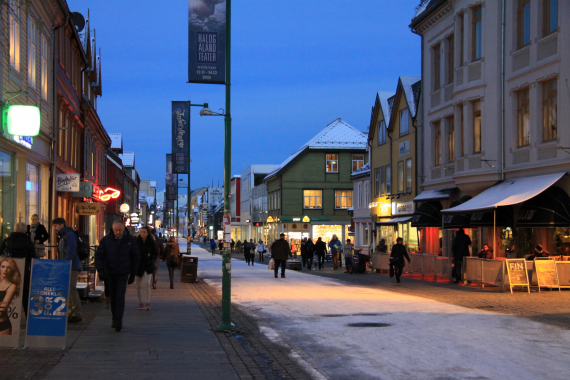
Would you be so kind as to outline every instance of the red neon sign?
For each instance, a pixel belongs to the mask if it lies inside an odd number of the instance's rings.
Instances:
[[[108,201],[111,199],[115,199],[119,197],[121,193],[120,192],[120,191],[113,188],[107,188],[104,190],[99,190],[95,192],[97,193],[93,195],[93,197],[102,201]]]

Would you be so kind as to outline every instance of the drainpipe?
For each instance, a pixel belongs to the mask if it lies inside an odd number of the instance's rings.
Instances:
[[[502,14],[501,37],[501,180],[505,180],[505,24],[506,20],[505,9],[505,0],[502,0]]]
[[[418,110],[416,110],[416,118],[412,124],[415,130],[415,146],[416,162],[415,166],[416,186],[416,195],[418,194],[421,187],[423,191],[423,184],[424,172],[423,159],[422,160],[422,164],[419,173],[420,177],[418,177],[418,167],[419,163],[418,150],[418,125],[417,127]],[[421,42],[421,76],[422,80],[420,92],[420,95],[422,107],[421,106],[422,112],[426,109],[425,106],[425,102],[423,94],[423,86],[424,88],[423,78],[425,78],[423,74],[424,62],[424,53],[423,36],[419,33],[413,28],[411,28],[412,33],[418,35],[422,41]],[[421,129],[422,137],[420,140],[421,144],[420,151],[423,158],[424,150],[424,141],[423,134],[424,136],[423,121],[423,114],[422,116],[422,127]],[[417,178],[421,178],[420,182]]]

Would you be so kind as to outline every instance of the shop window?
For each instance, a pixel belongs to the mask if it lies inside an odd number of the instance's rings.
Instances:
[[[557,81],[554,80],[543,83],[543,141],[551,141],[557,139]]]
[[[28,163],[27,166],[25,189],[26,199],[25,197],[26,207],[26,213],[25,217],[26,223],[30,223],[32,215],[39,214],[40,197],[39,184],[39,168],[36,166]]]
[[[384,144],[386,140],[386,125],[384,120],[383,120],[379,122],[378,123],[378,145]]]
[[[530,44],[530,0],[518,0],[517,9],[517,48],[520,49]]]
[[[326,157],[326,172],[329,173],[337,173],[338,171],[338,155],[336,154],[327,154]]]
[[[481,153],[481,134],[482,130],[481,121],[481,101],[474,101],[473,104],[473,153],[476,154]]]
[[[558,0],[543,0],[543,36],[546,36],[556,31],[558,27],[557,16],[558,6]]]
[[[398,193],[402,193],[405,191],[404,188],[404,161],[399,161],[397,165],[397,178],[398,184],[397,182],[398,188]]]
[[[304,190],[304,209],[322,209],[322,190]]]
[[[353,191],[351,190],[336,190],[335,193],[335,208],[338,209],[345,209],[350,208],[354,205],[352,204],[353,198]]]
[[[408,108],[404,109],[405,110],[400,111],[400,135],[404,135],[409,133],[409,112]]]
[[[479,6],[472,9],[472,61],[476,61],[482,58],[482,8],[483,7]]]
[[[353,154],[352,157],[352,171],[354,172],[356,171],[364,165],[364,155],[362,154]]]
[[[518,147],[522,147],[530,145],[530,118],[529,95],[529,89],[527,88],[517,92],[517,113],[518,135]]]
[[[392,166],[388,165],[386,167],[385,173],[386,171],[386,194],[392,194],[392,183],[391,178],[392,180],[391,173],[391,167]]]
[[[406,160],[406,192],[412,193],[412,180],[413,176],[412,171],[412,160],[411,158]]]
[[[15,181],[12,168],[13,161],[12,160],[12,156],[0,151],[0,230],[0,243],[7,237],[10,235],[13,230],[14,212],[14,191],[12,185]]]

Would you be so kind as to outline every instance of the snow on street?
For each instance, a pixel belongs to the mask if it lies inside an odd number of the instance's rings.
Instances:
[[[285,279],[275,279],[266,264],[252,267],[241,260],[232,260],[232,301],[256,318],[261,330],[272,340],[289,346],[294,351],[293,355],[304,367],[311,367],[315,378],[344,379],[364,378],[403,379],[567,379],[570,368],[570,331],[528,320],[524,318],[465,308],[418,297],[399,294],[288,270]],[[193,244],[191,253],[199,257],[198,275],[221,292],[221,256],[215,256]],[[355,323],[379,323],[381,327],[348,327]]]

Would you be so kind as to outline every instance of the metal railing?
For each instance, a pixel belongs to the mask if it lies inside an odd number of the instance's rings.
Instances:
[[[498,286],[504,289],[505,285],[505,272],[504,261],[500,260],[490,260],[472,257],[466,257],[463,261],[463,280],[482,285]]]

